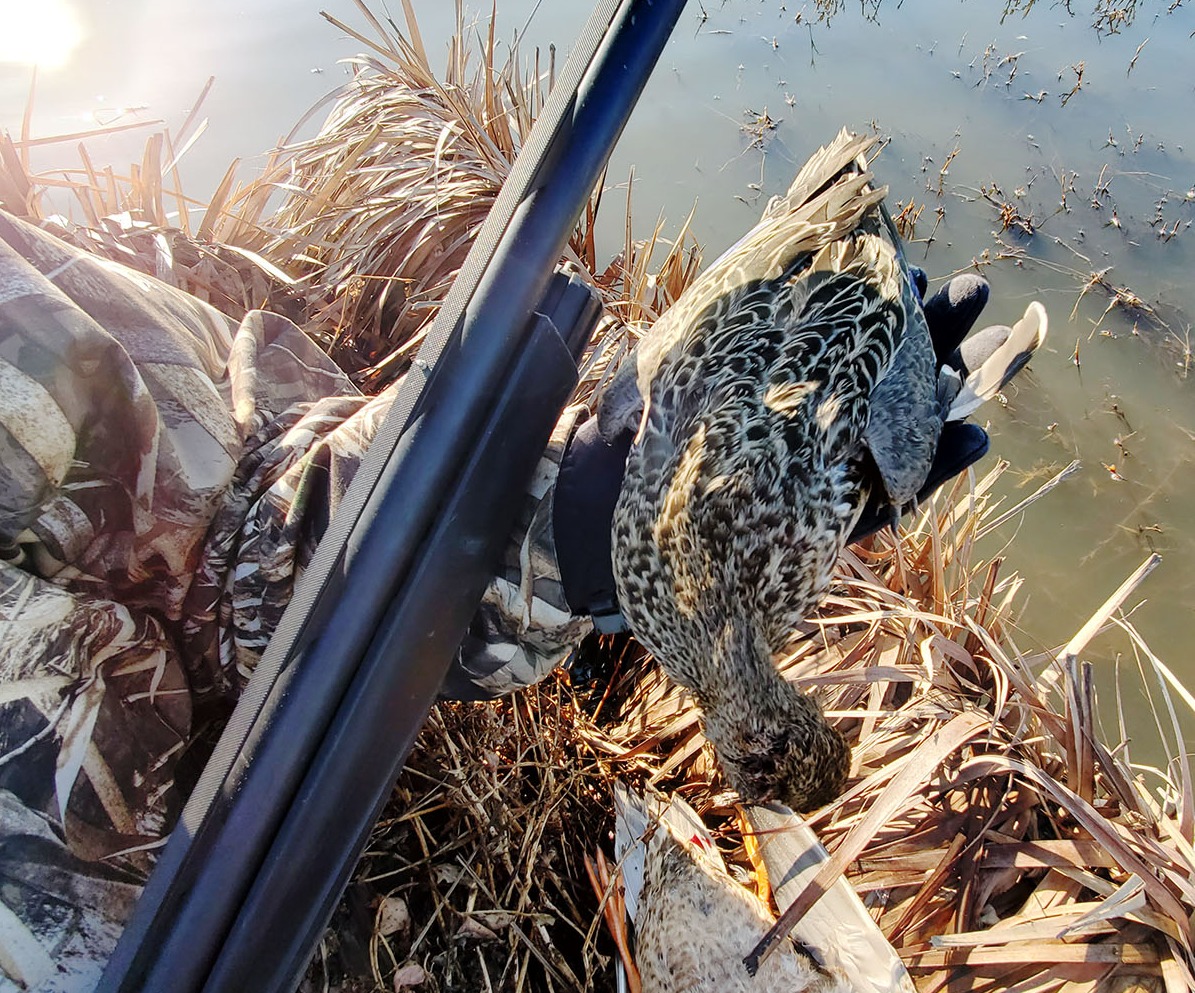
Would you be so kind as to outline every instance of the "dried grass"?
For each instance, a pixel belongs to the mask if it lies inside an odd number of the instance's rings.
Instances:
[[[821,881],[845,872],[909,967],[920,990],[1071,989],[1187,989],[1191,979],[1190,911],[1195,904],[1192,792],[1177,710],[1195,704],[1120,612],[1155,560],[1151,557],[1060,651],[1025,654],[1014,644],[1014,609],[1024,581],[979,555],[976,536],[1031,509],[1020,505],[1011,517],[990,494],[1004,466],[936,498],[898,539],[883,536],[844,553],[833,593],[779,664],[789,679],[816,695],[855,749],[850,788],[811,821],[833,855]],[[631,641],[596,638],[585,645],[575,670],[517,698],[490,705],[443,704],[423,734],[362,870],[364,877],[386,875],[381,891],[408,900],[414,919],[437,922],[422,932],[400,935],[375,959],[380,983],[393,965],[417,959],[441,989],[611,989],[613,950],[580,863],[595,846],[610,849],[610,781],[615,777],[680,791],[715,825],[727,854],[750,871],[741,824],[701,732],[698,710]],[[1142,773],[1098,733],[1093,668],[1081,659],[1089,641],[1112,626],[1128,630],[1163,709],[1160,718],[1178,745],[1169,772]],[[610,674],[590,682],[584,675],[597,657]],[[470,922],[500,921],[482,932]]]
[[[1190,914],[1195,907],[1195,808],[1180,715],[1195,704],[1121,610],[1153,560],[1118,591],[1069,644],[1056,652],[1020,650],[1014,612],[1025,581],[983,554],[985,534],[1000,535],[1055,484],[1007,510],[991,495],[1004,464],[981,479],[964,479],[929,503],[899,538],[879,537],[842,555],[836,587],[779,663],[787,676],[816,695],[855,747],[850,789],[812,821],[833,855],[825,874],[846,872],[912,971],[919,989],[1050,991],[1142,988],[1172,991],[1194,987]],[[122,172],[94,167],[80,143],[81,170],[61,177],[31,173],[29,125],[20,140],[0,139],[0,197],[8,209],[48,224],[79,244],[179,284],[236,316],[253,305],[285,309],[375,387],[397,372],[431,316],[543,98],[551,67],[520,74],[515,56],[499,67],[492,31],[474,67],[463,24],[442,78],[432,71],[408,5],[405,38],[373,20],[363,55],[318,137],[274,151],[261,178],[240,185],[233,166],[207,206],[188,199],[179,188],[176,165],[203,127],[194,115],[177,134],[152,135],[141,162]],[[424,729],[306,984],[311,989],[560,990],[612,988],[612,947],[584,869],[585,856],[608,844],[613,776],[682,791],[715,826],[729,857],[750,866],[732,799],[724,790],[693,705],[628,639],[592,638],[571,670],[513,698],[490,704],[441,704]],[[593,346],[581,394],[590,392],[694,276],[701,261],[687,225],[668,243],[661,220],[646,241],[634,241],[628,196],[623,251],[606,267],[597,262],[595,226],[604,195],[596,190],[572,240],[568,257],[600,287],[613,319]],[[1109,743],[1097,724],[1094,670],[1083,658],[1091,639],[1112,627],[1127,634],[1172,758],[1164,770],[1135,767],[1124,741]],[[53,213],[50,191],[73,199],[71,220]],[[1128,721],[1115,686],[1121,738]]]
[[[327,17],[368,50],[351,62],[353,78],[328,98],[333,107],[315,138],[283,144],[269,153],[258,177],[239,182],[239,162],[232,163],[206,205],[182,193],[177,166],[205,127],[199,113],[206,90],[176,136],[166,129],[149,137],[142,160],[121,171],[94,167],[83,142],[77,143],[81,167],[63,174],[32,173],[27,153],[34,144],[78,141],[79,134],[16,141],[0,135],[0,204],[84,247],[157,276],[214,304],[236,319],[255,306],[279,310],[302,325],[369,392],[377,392],[401,373],[429,326],[547,95],[554,67],[541,65],[537,51],[531,72],[521,70],[518,43],[500,50],[493,25],[475,52],[460,0],[457,4],[457,31],[442,74],[431,66],[411,8],[405,4],[406,34],[377,20],[361,0],[356,1],[369,35]],[[585,371],[586,395],[696,275],[702,256],[686,222],[674,238],[665,239],[663,219],[646,240],[632,239],[629,185],[623,250],[606,265],[598,265],[596,227],[605,189],[598,185],[571,238],[564,258],[599,290],[613,320]],[[71,203],[70,218],[59,215],[63,193]]]
[[[459,0],[456,33],[442,74],[431,67],[410,8],[406,8],[406,36],[379,23],[357,2],[376,34],[367,37],[328,17],[370,50],[353,61],[354,74],[316,138],[287,149],[286,198],[269,225],[279,233],[258,248],[271,259],[283,259],[326,292],[310,313],[306,330],[326,342],[332,355],[370,390],[378,389],[405,368],[405,360],[419,346],[552,85],[553,66],[541,67],[537,52],[530,73],[522,70],[517,42],[500,58],[493,19],[475,54]],[[679,295],[700,264],[700,254],[685,225],[658,259],[663,234],[659,227],[645,243],[631,239],[629,192],[624,252],[604,269],[598,269],[595,226],[604,191],[599,184],[571,238],[564,258],[599,288],[616,323],[606,344],[617,351],[622,345],[622,331],[654,318]],[[599,377],[608,358],[592,367]]]

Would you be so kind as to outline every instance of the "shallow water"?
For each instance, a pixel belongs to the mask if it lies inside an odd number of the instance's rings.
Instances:
[[[994,288],[987,318],[1011,323],[1035,297],[1051,311],[1051,340],[1004,408],[989,404],[994,454],[1013,463],[1002,490],[1014,502],[1076,457],[1084,470],[990,540],[989,555],[1007,547],[1008,564],[1027,577],[1030,594],[1018,639],[1024,649],[1060,645],[1154,548],[1166,559],[1131,602],[1148,598],[1133,617],[1155,651],[1193,685],[1195,662],[1187,646],[1195,603],[1195,464],[1195,402],[1188,380],[1195,248],[1195,134],[1192,127],[1194,10],[1157,3],[1116,35],[1098,34],[1082,0],[1070,8],[1041,4],[1001,22],[996,4],[883,4],[874,23],[850,5],[827,26],[811,4],[708,0],[691,3],[614,157],[609,177],[624,185],[633,162],[635,214],[643,236],[662,210],[673,232],[697,200],[694,230],[710,259],[752,224],[767,197],[785,187],[800,160],[844,125],[893,137],[876,168],[895,201],[925,204],[910,254],[936,278],[968,267],[985,251],[998,254],[999,211],[980,194],[993,186],[1035,225],[1032,237],[1005,230],[1004,245],[1022,256],[983,268]],[[35,136],[79,130],[89,122],[161,118],[178,128],[210,74],[217,81],[203,108],[210,127],[183,164],[184,186],[198,198],[210,193],[234,155],[253,160],[345,75],[338,62],[361,46],[321,20],[315,0],[190,3],[175,0],[76,1],[86,40],[66,67],[39,77],[33,122]],[[522,49],[555,41],[564,54],[588,12],[584,3],[542,0]],[[18,132],[30,78],[26,67],[0,65],[0,124]],[[415,0],[428,50],[442,53],[452,24],[451,4]],[[1089,653],[1106,688],[1118,653],[1132,665],[1127,640],[1114,632],[1095,641]],[[143,134],[89,140],[93,160],[119,162],[138,157]],[[1098,286],[1079,299],[1091,274],[1102,271],[1111,284],[1128,288],[1155,313],[1107,308],[1112,297]],[[528,0],[503,0],[498,35],[510,39],[536,5]],[[1160,754],[1142,696],[1130,688],[1142,756]],[[778,125],[754,148],[740,126],[765,109]],[[350,0],[330,0],[321,7],[368,32]],[[44,149],[33,160],[42,166],[73,160],[73,150]],[[1075,81],[1082,60],[1082,87],[1062,104]],[[611,227],[611,248],[621,236],[619,216]]]

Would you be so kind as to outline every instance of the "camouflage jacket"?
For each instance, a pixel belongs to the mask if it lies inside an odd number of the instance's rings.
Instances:
[[[78,250],[35,228],[0,213],[0,881],[0,989],[85,990],[93,986],[135,900],[157,848],[170,830],[204,754],[195,741],[221,723],[257,661],[390,403],[391,392],[367,399],[298,327],[279,315],[255,311],[238,323],[168,284]],[[570,615],[561,590],[550,529],[552,493],[559,461],[579,411],[571,408],[562,418],[533,480],[522,518],[461,651],[453,683],[478,696],[501,694],[538,680],[568,654],[590,623]]]

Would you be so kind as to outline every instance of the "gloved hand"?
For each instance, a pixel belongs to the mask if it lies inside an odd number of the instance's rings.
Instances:
[[[593,614],[596,629],[607,634],[625,629],[617,602],[611,563],[611,525],[633,432],[626,430],[608,444],[599,432],[596,418],[591,417],[576,429],[563,458],[554,498],[553,529],[564,597],[575,614]],[[954,277],[923,304],[939,365],[949,364],[964,378],[1008,337],[1008,328],[992,327],[967,337],[989,297],[989,283],[980,276],[969,274]],[[988,434],[975,424],[955,420],[944,425],[929,475],[917,498],[921,500],[987,453]],[[858,541],[896,519],[893,508],[877,497],[869,502],[848,541]],[[924,273],[915,268],[912,273],[917,290],[923,297],[928,284]]]
[[[557,560],[565,598],[574,614],[592,614],[595,627],[601,634],[627,630],[617,601],[611,558],[611,533],[614,510],[621,488],[626,461],[634,433],[626,429],[608,444],[599,430],[597,417],[591,416],[576,429],[562,460],[554,497],[553,528]]]

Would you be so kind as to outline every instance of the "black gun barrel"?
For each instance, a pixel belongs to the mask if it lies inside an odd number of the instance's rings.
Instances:
[[[102,992],[286,990],[294,989],[440,686],[514,519],[524,486],[576,378],[576,359],[598,315],[590,296],[576,281],[548,283],[570,233],[684,5],[684,0],[602,0],[572,53],[430,333],[240,701],[142,896],[99,986]]]

